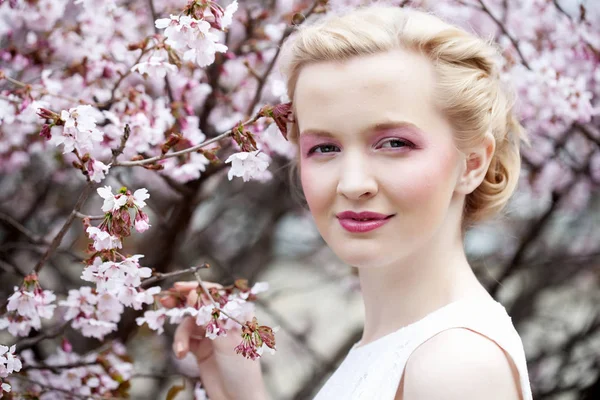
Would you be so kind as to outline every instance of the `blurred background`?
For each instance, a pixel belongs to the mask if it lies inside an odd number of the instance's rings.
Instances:
[[[474,271],[493,296],[505,306],[523,340],[535,399],[600,399],[600,100],[600,1],[590,0],[498,0],[476,1],[445,0],[441,1],[387,1],[398,6],[424,8],[495,41],[501,51],[504,76],[518,93],[518,113],[531,138],[531,146],[523,150],[523,168],[520,187],[502,216],[467,232],[466,247]],[[158,172],[141,168],[114,168],[101,185],[148,189],[151,196],[147,201],[151,228],[143,234],[134,233],[124,244],[123,253],[143,254],[142,264],[164,274],[208,262],[212,268],[201,272],[204,279],[228,285],[238,278],[270,283],[270,290],[258,297],[256,312],[262,325],[279,326],[276,354],[261,358],[269,390],[274,399],[311,399],[362,334],[363,309],[354,269],[340,262],[322,241],[289,173],[294,149],[280,137],[260,135],[268,126],[259,124],[255,129],[260,145],[270,150],[272,179],[265,182],[226,179],[228,165],[210,165],[188,172],[181,160]],[[115,1],[116,9],[90,8],[65,0],[53,2],[38,0],[10,7],[9,1],[0,2],[0,70],[19,81],[37,83],[43,70],[52,71],[42,79],[42,87],[65,94],[65,98],[38,96],[56,111],[74,106],[67,96],[96,101],[114,97],[110,90],[117,81],[118,93],[141,90],[151,104],[146,115],[168,112],[181,124],[181,102],[187,107],[185,121],[211,139],[264,106],[288,101],[277,62],[279,42],[290,34],[285,27],[369,1],[241,0],[229,32],[223,39],[230,49],[227,55],[217,54],[215,63],[202,70],[186,65],[165,79],[146,79],[133,73],[118,81],[120,65],[132,66],[136,57],[127,55],[125,46],[154,33],[152,20],[181,12],[187,1]],[[0,300],[4,301],[39,260],[72,211],[86,181],[71,164],[74,159],[38,136],[43,122],[23,101],[16,109],[10,96],[25,98],[24,89],[0,79]],[[32,354],[42,360],[52,354],[64,334],[78,353],[93,351],[112,341],[122,341],[134,364],[131,399],[165,398],[170,386],[182,383],[181,375],[194,376],[194,360],[176,361],[171,352],[173,325],[161,336],[134,321],[142,312],[127,308],[117,330],[100,342],[68,329],[33,345]],[[80,222],[74,222],[40,274],[41,285],[64,298],[69,289],[81,287],[82,262],[89,241]],[[103,201],[94,193],[80,211],[85,214],[98,215]],[[119,125],[108,120],[101,124],[108,137],[118,138]],[[134,147],[131,154],[151,154],[159,144],[152,143],[143,153]],[[0,331],[0,344],[16,341],[5,331]],[[193,384],[175,398],[189,398]],[[231,153],[232,146],[223,146],[220,155]],[[49,320],[44,326],[51,330],[58,322]],[[173,279],[161,282],[163,289],[171,286]],[[106,110],[118,110],[118,101]]]

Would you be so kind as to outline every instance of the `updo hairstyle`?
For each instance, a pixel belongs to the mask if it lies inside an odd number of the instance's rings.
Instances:
[[[482,39],[423,11],[398,7],[371,5],[335,15],[330,14],[316,21],[300,25],[284,44],[281,71],[287,79],[287,91],[293,105],[296,83],[302,67],[308,64],[331,61],[343,61],[355,57],[390,51],[398,48],[409,49],[422,53],[433,63],[437,80],[437,92],[436,101],[454,129],[456,146],[461,151],[482,142],[487,131],[496,139],[496,148],[484,180],[473,192],[466,197],[463,218],[463,228],[496,215],[506,204],[516,187],[521,166],[519,149],[520,141],[528,142],[525,132],[513,113],[514,97],[502,84],[498,62],[499,52],[493,44]],[[297,123],[290,123],[288,139],[297,145],[299,132]],[[298,166],[295,160],[291,175],[295,175]]]

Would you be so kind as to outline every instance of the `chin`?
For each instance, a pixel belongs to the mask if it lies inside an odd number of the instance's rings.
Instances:
[[[391,251],[388,249],[384,249],[379,246],[373,246],[366,243],[357,243],[352,241],[338,242],[334,243],[328,243],[330,248],[342,262],[348,265],[359,268],[377,268],[387,265],[392,262],[390,257]],[[399,249],[395,247],[393,250],[395,255]]]

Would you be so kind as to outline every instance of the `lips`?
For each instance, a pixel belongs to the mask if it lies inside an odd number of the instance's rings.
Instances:
[[[386,224],[390,218],[395,215],[388,215],[374,212],[366,211],[358,213],[350,211],[346,211],[336,215],[341,226],[346,230],[352,233],[362,233],[374,230]]]
[[[357,212],[349,211],[344,211],[336,215],[338,219],[343,220],[341,219],[364,220],[383,220],[394,215],[388,215],[370,211]]]

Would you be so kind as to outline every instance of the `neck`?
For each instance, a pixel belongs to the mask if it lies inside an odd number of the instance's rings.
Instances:
[[[359,268],[359,276],[365,309],[365,325],[361,346],[419,320],[431,312],[449,303],[468,297],[480,296],[491,298],[477,279],[466,258],[460,233],[453,235],[440,232],[428,245],[391,265],[377,267]]]

